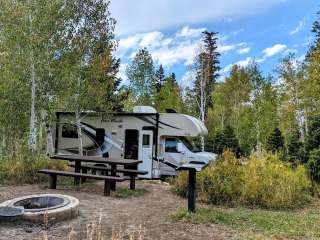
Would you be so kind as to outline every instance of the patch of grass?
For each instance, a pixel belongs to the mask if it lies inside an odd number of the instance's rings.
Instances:
[[[206,223],[210,223],[224,225],[239,231],[240,235],[247,239],[251,236],[250,239],[265,239],[265,237],[282,237],[299,238],[304,237],[312,239],[320,239],[320,232],[319,223],[320,225],[319,203],[307,209],[298,211],[272,211],[255,209],[239,208],[224,208],[220,207],[200,208],[194,213],[189,213],[186,209],[181,209],[174,213],[170,217],[172,221],[184,221],[196,224]],[[256,234],[263,234],[259,238],[255,238]]]
[[[46,168],[60,170],[66,170],[68,167],[67,163],[63,161],[55,161],[48,158],[47,156],[39,154],[33,154],[26,151],[20,151],[13,157],[0,157],[0,185],[11,185],[28,184],[32,184],[44,182],[48,182],[48,177],[43,174],[38,174],[38,170]]]
[[[120,198],[138,197],[139,197],[143,195],[148,192],[146,189],[138,188],[140,189],[131,190],[127,188],[123,187],[118,187],[115,193],[114,194],[115,197]]]

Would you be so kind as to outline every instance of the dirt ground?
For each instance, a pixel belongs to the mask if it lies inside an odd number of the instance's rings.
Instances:
[[[154,183],[143,181],[137,181],[137,188],[143,188],[149,191],[142,196],[138,197],[131,197],[123,199],[112,197],[104,197],[102,185],[100,182],[77,190],[69,187],[60,187],[56,190],[49,190],[37,185],[0,187],[0,202],[20,196],[32,194],[49,193],[57,193],[70,195],[80,199],[80,216],[73,220],[49,224],[48,233],[48,238],[56,240],[64,239],[68,239],[68,234],[72,228],[80,235],[80,229],[86,229],[87,224],[98,219],[102,214],[102,228],[107,240],[111,235],[113,229],[126,229],[128,230],[138,228],[140,224],[144,226],[145,232],[145,239],[161,239],[166,240],[185,239],[185,240],[232,239],[236,238],[236,233],[223,227],[211,224],[196,225],[180,222],[174,223],[167,217],[173,212],[178,209],[186,206],[186,200],[178,197],[170,192],[169,187],[166,183]],[[28,239],[42,239],[43,231],[43,226],[24,222],[2,222],[0,224],[0,238],[5,240],[9,239],[13,240]]]

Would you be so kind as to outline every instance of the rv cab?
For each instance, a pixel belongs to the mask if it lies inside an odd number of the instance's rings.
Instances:
[[[166,136],[161,139],[162,155],[160,156],[165,164],[170,165],[177,167],[181,166],[185,164],[205,165],[209,163],[209,161],[214,160],[217,156],[213,153],[205,152],[201,152],[201,150],[195,146],[193,140],[186,137],[176,136]],[[162,175],[175,175],[175,171],[172,171],[172,167],[170,168],[166,168],[166,171],[163,171],[165,167],[161,167],[162,171]]]

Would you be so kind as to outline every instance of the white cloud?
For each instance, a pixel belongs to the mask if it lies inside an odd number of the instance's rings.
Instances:
[[[296,49],[287,49],[281,54],[284,55],[293,54],[297,54],[298,52],[298,50]]]
[[[218,47],[218,51],[221,53],[225,53],[233,50],[236,49],[236,45],[223,45]]]
[[[242,43],[234,44],[219,44],[218,49],[219,52],[221,53],[225,53],[238,49],[238,50],[236,51],[238,52],[244,47],[248,44],[244,42],[240,42]],[[237,48],[241,48],[240,49],[239,49]],[[249,49],[250,51],[250,48]]]
[[[161,32],[155,31],[143,35],[141,39],[141,41],[139,45],[141,47],[147,47],[160,45],[160,42],[163,38],[163,34]]]
[[[202,32],[206,30],[206,28],[189,28],[189,26],[186,26],[182,28],[181,31],[177,32],[176,36],[179,37],[188,37],[186,38],[200,37],[202,33]]]
[[[116,18],[117,22],[116,29],[116,34],[125,35],[140,32],[144,32],[156,30],[160,30],[172,27],[180,26],[184,24],[197,24],[212,21],[223,21],[227,19],[232,19],[232,21],[243,17],[257,15],[270,9],[275,6],[283,3],[283,0],[232,0],[224,1],[202,0],[195,1],[193,0],[137,0],[133,1],[127,0],[112,0],[110,6],[111,15]]]
[[[306,56],[305,54],[302,55],[297,58],[298,63],[299,62],[303,62],[305,60]]]
[[[182,63],[185,65],[190,65],[193,61],[195,57],[198,46],[201,36],[201,32],[205,30],[204,28],[190,28],[186,26],[176,32],[172,38],[166,36],[161,32],[157,31],[147,32],[149,33],[136,34],[119,40],[119,46],[117,52],[117,56],[121,58],[125,63],[129,60],[134,57],[138,49],[143,47],[147,47],[152,55],[154,61],[158,64],[162,64],[168,67],[178,63]]]
[[[126,75],[126,69],[128,65],[129,64],[124,63],[122,64],[120,64],[119,70],[117,76],[118,77],[122,79],[121,84],[123,85],[127,85],[129,84],[128,79]]]
[[[250,52],[251,48],[249,47],[244,47],[246,48],[241,48],[237,50],[237,53],[240,54],[245,54],[249,52]]]
[[[288,34],[291,36],[299,32],[303,29],[304,24],[304,20],[301,20],[298,24],[295,29],[294,29]]]
[[[282,44],[276,44],[263,50],[262,53],[264,53],[264,58],[272,57],[273,56],[284,51],[287,47],[286,45]]]
[[[247,57],[247,58],[236,62],[232,64],[230,64],[224,67],[220,72],[221,75],[228,73],[231,70],[232,66],[237,65],[241,67],[245,67],[249,65],[249,63],[253,61],[254,60],[250,57]]]
[[[184,87],[192,87],[193,83],[195,80],[196,76],[194,71],[190,70],[188,71],[186,71],[184,75],[182,77],[181,85]]]
[[[175,45],[168,47],[164,47],[159,49],[152,52],[152,56],[155,61],[169,67],[177,63],[181,62],[185,65],[191,65],[195,57],[198,45],[198,43],[182,43],[180,44]]]

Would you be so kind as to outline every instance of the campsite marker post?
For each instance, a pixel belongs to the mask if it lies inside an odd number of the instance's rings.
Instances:
[[[188,171],[188,211],[191,212],[195,212],[196,208],[196,173],[201,171],[208,166],[208,162],[207,164],[201,164],[203,165],[197,164],[185,164],[177,168],[176,170],[180,171],[183,170]]]
[[[190,168],[188,172],[189,172],[189,183],[188,190],[188,210],[189,212],[193,212],[195,211],[196,197],[196,170],[194,168]]]

